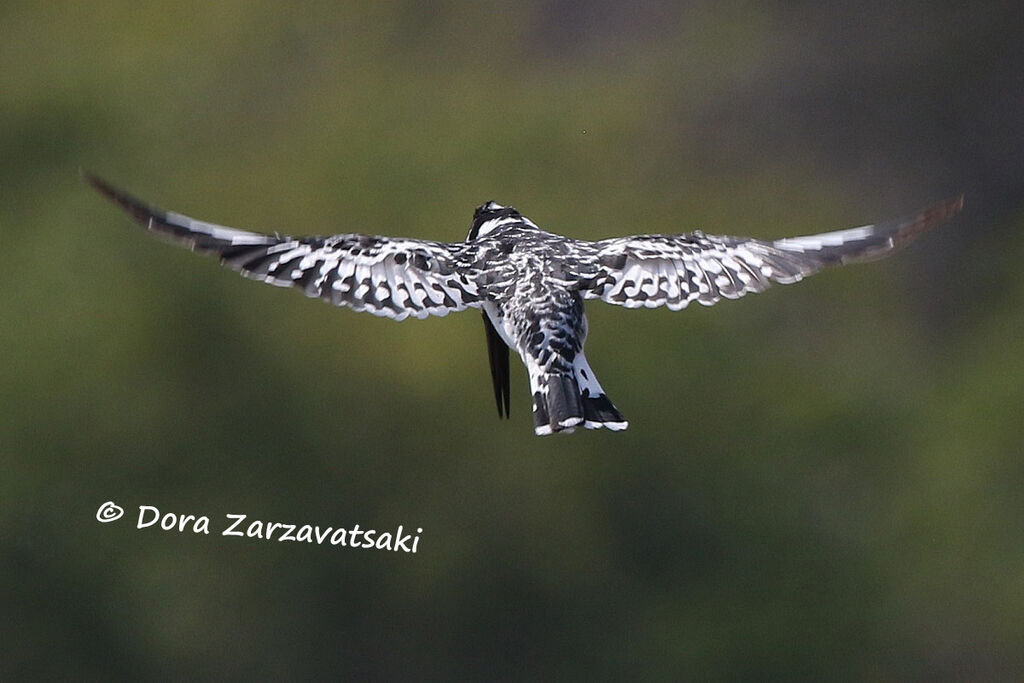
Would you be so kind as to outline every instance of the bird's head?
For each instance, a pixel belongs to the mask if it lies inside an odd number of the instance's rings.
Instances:
[[[503,206],[493,201],[490,201],[476,208],[467,240],[472,240],[484,237],[496,228],[506,224],[521,221],[523,216],[514,208]]]

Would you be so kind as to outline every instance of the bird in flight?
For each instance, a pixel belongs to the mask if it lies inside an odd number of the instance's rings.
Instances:
[[[247,277],[280,286],[296,287],[311,297],[396,320],[437,315],[473,308],[482,310],[495,398],[500,416],[508,417],[510,396],[509,349],[517,351],[529,375],[536,435],[573,431],[578,426],[624,430],[629,423],[607,397],[582,351],[589,330],[583,300],[598,299],[628,308],[665,306],[678,311],[694,301],[706,306],[765,290],[771,282],[794,283],[826,266],[874,260],[885,256],[956,214],[962,207],[962,197],[943,202],[903,220],[806,236],[769,240],[690,233],[670,235],[649,234],[592,241],[577,240],[544,231],[514,208],[491,201],[476,208],[466,241],[449,243],[361,234],[340,234],[324,237],[294,237],[262,234],[209,223],[147,205],[89,173],[85,179],[145,227],[195,251],[218,254],[221,263]]]

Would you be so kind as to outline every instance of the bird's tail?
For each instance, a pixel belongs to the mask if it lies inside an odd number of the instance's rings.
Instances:
[[[580,424],[589,429],[607,428],[614,431],[625,430],[629,423],[606,396],[584,356],[580,352],[574,361],[572,371],[568,373],[549,373],[535,367],[529,369],[534,402],[535,433],[539,435],[546,435],[561,431],[570,433]]]

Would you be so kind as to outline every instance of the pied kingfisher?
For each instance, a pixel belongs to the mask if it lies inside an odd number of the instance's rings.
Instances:
[[[703,234],[643,235],[592,241],[575,240],[544,231],[514,208],[490,201],[476,209],[466,241],[449,243],[358,234],[298,238],[255,233],[208,223],[149,206],[89,174],[87,180],[141,224],[193,250],[218,254],[223,264],[245,276],[279,286],[291,286],[330,303],[398,320],[482,308],[495,398],[500,416],[509,417],[509,348],[517,350],[529,373],[536,435],[573,431],[576,426],[624,430],[629,424],[606,395],[582,352],[588,329],[583,299],[598,299],[629,308],[666,306],[677,311],[694,301],[706,305],[765,290],[771,282],[793,283],[827,266],[877,259],[908,243],[919,234],[947,220],[962,208],[962,197],[940,203],[905,220],[773,241]]]

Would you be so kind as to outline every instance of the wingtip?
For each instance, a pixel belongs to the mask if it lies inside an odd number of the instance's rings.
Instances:
[[[167,214],[161,209],[149,205],[113,185],[89,170],[82,168],[80,172],[82,179],[102,195],[122,208],[138,223],[144,225],[154,218],[161,219]]]
[[[964,195],[961,194],[953,198],[948,199],[922,211],[918,218],[922,222],[921,231],[935,227],[945,222],[954,216],[962,210],[964,206]]]
[[[897,226],[891,237],[891,249],[900,248],[914,240],[920,235],[948,221],[962,210],[964,205],[964,194],[945,200],[923,210],[916,215],[904,221]]]
[[[128,195],[111,184],[90,170],[83,168],[80,171],[80,178],[98,192],[109,199],[123,205],[126,201],[131,199]]]
[[[103,195],[113,198],[117,193],[114,187],[101,178],[93,172],[84,168],[79,168],[79,174],[81,179]]]
[[[944,219],[950,217],[963,210],[965,195],[960,193],[958,196],[946,200],[942,202],[935,207],[936,212],[942,215]]]

